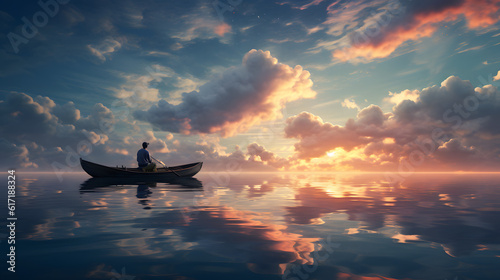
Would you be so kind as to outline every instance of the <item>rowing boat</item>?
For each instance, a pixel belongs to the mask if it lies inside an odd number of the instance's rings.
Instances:
[[[180,177],[192,177],[200,171],[203,163],[199,162],[176,166],[168,167],[161,167],[157,168],[157,172],[144,172],[141,168],[119,167],[111,167],[98,164],[80,158],[80,162],[83,170],[91,176],[97,178],[103,177],[110,178],[131,178],[152,179],[156,180],[163,179],[170,179]]]

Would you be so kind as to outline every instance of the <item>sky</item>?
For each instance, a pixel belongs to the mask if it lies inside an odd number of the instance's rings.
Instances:
[[[55,172],[80,171],[78,158],[109,165],[136,166],[136,152],[144,141],[150,142],[150,153],[170,165],[203,161],[205,171],[366,171],[399,173],[421,171],[500,171],[500,39],[500,0],[404,1],[341,1],[312,0],[302,1],[199,0],[173,1],[114,1],[42,0],[5,2],[0,5],[0,148],[2,168]]]

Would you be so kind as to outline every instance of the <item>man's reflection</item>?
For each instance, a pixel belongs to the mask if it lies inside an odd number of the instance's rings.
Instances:
[[[150,182],[152,183],[143,184],[139,184],[137,188],[137,192],[136,196],[139,200],[138,199],[138,203],[146,207],[143,208],[146,209],[151,209],[148,197],[152,194],[151,187],[156,187],[156,182]]]

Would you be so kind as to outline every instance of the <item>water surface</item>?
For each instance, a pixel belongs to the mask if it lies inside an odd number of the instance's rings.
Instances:
[[[282,174],[278,173],[228,174],[199,174],[196,179],[173,183],[129,182],[105,182],[92,180],[85,174],[67,174],[61,182],[54,174],[30,174],[17,173],[17,229],[16,273],[1,273],[12,279],[292,279],[337,279],[348,280],[405,279],[500,279],[500,175],[414,174],[399,185],[389,185],[381,175],[353,174]],[[6,234],[2,234],[1,252],[7,252]],[[5,204],[5,191],[0,197]]]

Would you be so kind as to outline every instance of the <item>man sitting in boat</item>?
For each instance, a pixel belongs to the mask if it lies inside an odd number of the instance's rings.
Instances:
[[[151,158],[148,151],[147,150],[149,143],[143,141],[142,146],[143,148],[138,151],[137,154],[137,159],[139,168],[141,168],[145,172],[157,172],[156,165],[156,164],[152,162]]]

